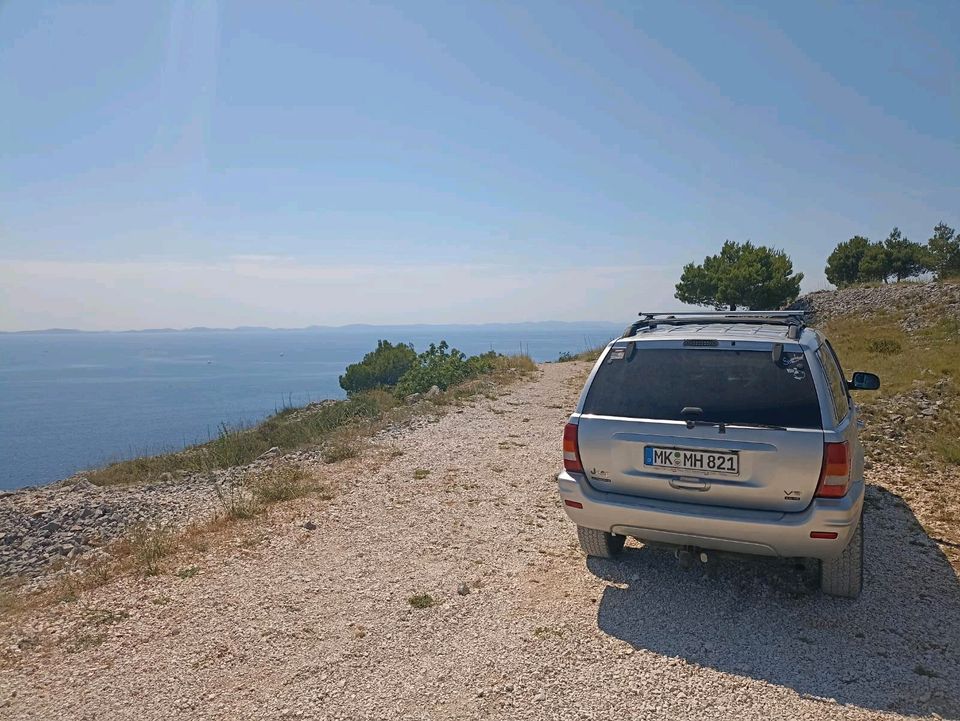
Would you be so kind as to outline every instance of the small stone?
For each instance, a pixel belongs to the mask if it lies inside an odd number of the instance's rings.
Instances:
[[[470,592],[469,586],[464,582],[460,582],[457,587],[457,591],[458,595],[464,596],[469,594]]]
[[[316,522],[311,521],[307,521],[302,524],[302,527],[309,531],[316,530],[317,526]]]

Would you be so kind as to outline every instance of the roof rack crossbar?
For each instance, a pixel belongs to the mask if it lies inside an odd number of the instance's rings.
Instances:
[[[806,310],[787,310],[785,311],[721,311],[681,312],[640,312],[640,318],[629,326],[621,337],[629,337],[635,335],[641,328],[653,328],[660,324],[675,325],[718,323],[744,324],[761,322],[765,324],[789,326],[788,337],[796,340],[805,326]]]
[[[639,316],[648,318],[661,317],[669,318],[676,317],[690,317],[694,316],[703,317],[762,317],[785,318],[803,316],[809,312],[805,310],[752,311],[747,311],[705,311],[683,312],[639,312]]]

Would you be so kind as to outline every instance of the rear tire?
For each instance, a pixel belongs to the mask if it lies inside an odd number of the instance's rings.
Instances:
[[[863,528],[863,519],[861,515],[858,525],[848,545],[838,557],[820,561],[820,585],[823,592],[829,595],[850,598],[856,598],[861,593],[863,582],[863,551],[864,547]]]
[[[594,529],[577,526],[578,539],[582,550],[589,556],[607,559],[611,559],[619,555],[623,548],[627,537]]]

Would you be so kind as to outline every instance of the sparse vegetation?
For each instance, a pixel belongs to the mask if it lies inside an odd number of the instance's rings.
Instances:
[[[145,576],[151,576],[158,575],[161,571],[161,562],[173,549],[171,534],[167,529],[156,529],[143,526],[139,526],[128,535],[128,542],[138,568]]]
[[[601,344],[575,354],[564,352],[559,355],[558,362],[588,361],[591,362],[596,361],[605,348],[607,344]]]
[[[359,447],[355,444],[345,441],[338,441],[330,444],[323,449],[322,456],[324,462],[330,464],[357,457],[360,453]]]
[[[174,453],[140,458],[115,463],[89,473],[88,480],[99,485],[127,484],[157,480],[164,474],[196,473],[248,464],[272,447],[289,450],[321,441],[336,431],[363,421],[378,417],[395,406],[396,402],[391,394],[376,390],[372,390],[335,403],[323,404],[315,408],[300,409],[297,413],[284,411],[267,419],[255,427],[235,429],[222,425],[215,440]]]
[[[942,319],[912,333],[903,332],[900,314],[874,314],[867,323],[861,316],[849,316],[833,319],[825,325],[825,330],[836,350],[848,375],[857,370],[875,372],[882,378],[880,394],[855,393],[866,414],[871,415],[874,407],[883,403],[883,399],[902,394],[931,392],[936,387],[935,424],[934,428],[918,419],[903,423],[897,435],[897,444],[907,440],[919,453],[903,459],[920,461],[933,458],[952,465],[960,464],[960,389],[956,386],[960,378],[960,336],[957,332],[955,320]],[[869,423],[864,438],[876,448],[882,448],[890,443],[889,439],[874,435],[874,430]],[[885,338],[875,338],[877,328],[884,328]],[[906,407],[903,412],[905,416],[915,412]]]
[[[868,352],[888,355],[899,354],[902,350],[902,346],[900,342],[892,339],[883,338],[881,339],[873,339],[868,341],[867,348]]]
[[[420,593],[412,596],[408,598],[408,602],[411,607],[418,609],[425,609],[435,605],[436,601],[429,593]]]
[[[113,625],[121,622],[129,617],[129,613],[124,610],[114,611],[110,609],[100,608],[89,608],[84,610],[83,615],[84,619],[89,625],[96,626],[100,626]]]
[[[413,474],[414,480],[422,480],[426,478],[430,474],[430,470],[426,469],[416,469]]]
[[[214,489],[227,519],[232,520],[238,520],[251,518],[261,512],[263,506],[250,490],[242,485],[230,484],[217,484]]]
[[[554,627],[539,626],[533,629],[533,636],[539,639],[543,639],[551,637],[562,638],[564,634],[562,628]]]
[[[88,480],[99,485],[116,485],[151,482],[166,478],[175,479],[185,474],[208,473],[216,470],[248,464],[275,446],[282,452],[309,445],[327,442],[324,459],[332,463],[359,455],[358,439],[368,431],[372,422],[394,415],[403,416],[409,410],[399,406],[398,398],[410,393],[424,391],[435,385],[443,391],[430,399],[435,406],[448,405],[480,393],[487,393],[496,385],[536,371],[536,363],[528,356],[506,356],[488,353],[468,358],[442,342],[419,356],[405,384],[391,389],[386,383],[366,390],[351,393],[347,399],[299,409],[286,407],[256,426],[235,428],[222,424],[214,440],[176,452],[121,461],[87,473]],[[230,503],[231,515],[236,511],[244,513],[237,499],[225,499]]]
[[[195,577],[199,572],[199,568],[196,566],[188,566],[177,571],[175,575],[182,579],[189,579]]]
[[[280,465],[272,468],[267,472],[252,478],[249,483],[253,494],[263,505],[300,498],[310,493],[313,487],[303,469],[297,466],[289,465]]]

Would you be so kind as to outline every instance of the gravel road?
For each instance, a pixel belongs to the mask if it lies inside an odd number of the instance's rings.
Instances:
[[[170,574],[112,584],[32,617],[27,625],[0,627],[6,654],[0,677],[0,718],[23,719],[461,719],[645,719],[896,718],[900,715],[960,718],[960,583],[954,570],[896,495],[873,486],[868,496],[866,591],[854,602],[823,598],[792,563],[720,561],[685,571],[669,554],[632,544],[618,562],[585,561],[555,493],[560,433],[587,369],[582,363],[545,364],[540,377],[396,437],[384,435],[364,458],[321,470],[338,491],[332,500],[295,501],[273,512],[240,539],[175,562],[200,568],[191,578]],[[428,593],[436,604],[414,609],[408,599]]]

